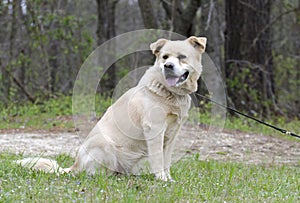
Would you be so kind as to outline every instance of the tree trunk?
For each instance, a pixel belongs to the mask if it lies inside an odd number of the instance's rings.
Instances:
[[[16,46],[16,37],[18,29],[17,26],[17,20],[18,6],[18,2],[16,1],[12,1],[8,3],[10,3],[12,7],[12,14],[11,12],[12,17],[10,29],[9,40],[9,59],[10,63],[6,66],[6,71],[9,77],[7,78],[6,91],[8,101],[10,101],[10,93],[12,85],[11,84],[12,78],[11,80],[11,75],[13,74],[15,66],[13,63],[16,57],[16,53],[15,50],[17,49]]]
[[[295,112],[299,119],[300,117],[300,58],[299,58],[298,59],[297,66],[298,68],[296,74],[296,83],[298,91],[297,90],[296,97],[298,98],[295,102],[295,107],[299,110]],[[298,37],[295,44],[296,48],[296,54],[298,57],[300,57],[300,39],[299,35],[300,27],[300,0],[298,0],[298,9],[296,13],[297,21],[296,21],[298,29]]]
[[[115,30],[115,13],[116,5],[118,2],[118,0],[95,0],[97,1],[98,19],[97,29],[98,45],[100,45],[107,40],[115,36],[116,35]]]
[[[96,0],[97,4],[98,19],[97,28],[98,45],[100,45],[106,41],[110,39],[116,35],[115,28],[115,13],[116,5],[118,2],[118,0]],[[106,74],[108,75],[107,77],[103,77],[102,80],[100,89],[104,92],[108,92],[112,91],[115,86],[116,82],[116,69],[115,65],[113,65],[107,70]]]
[[[145,28],[149,29],[152,28],[158,28],[157,20],[152,7],[151,1],[147,0],[138,0],[140,11],[141,9],[141,13],[143,20],[143,21]]]
[[[171,22],[171,31],[178,33],[187,37],[193,34],[192,32],[192,28],[194,24],[194,19],[196,15],[197,11],[201,4],[201,0],[191,0],[185,3],[187,4],[183,6],[183,2],[179,0],[170,0],[172,1],[165,0],[161,0],[163,7],[166,12],[167,16]]]
[[[274,83],[273,64],[271,47],[270,26],[269,27],[270,20],[271,0],[266,1],[254,0],[247,0],[243,1],[237,0],[227,0],[225,5],[226,13],[225,15],[227,28],[226,28],[225,51],[225,72],[227,80],[228,95],[233,103],[238,108],[247,110],[254,113],[256,112],[269,114],[271,109],[269,107],[276,102],[274,91]]]
[[[1,101],[5,102],[3,103],[8,103],[9,97],[9,91],[11,83],[11,81],[9,75],[6,70],[8,65],[9,57],[8,50],[4,45],[0,44],[2,50],[0,50],[0,55],[3,57],[0,57],[0,72],[1,70],[0,78],[1,82],[0,87],[0,95]],[[4,42],[8,41],[7,34],[8,32],[9,34],[9,24],[7,18],[9,16],[8,11],[8,4],[4,4],[4,2],[0,0],[0,20],[1,24],[0,35],[0,42]]]
[[[27,40],[19,40],[23,42],[19,43],[18,44],[18,60],[20,64],[20,65],[15,72],[16,78],[18,78],[18,79],[23,86],[25,86],[25,73],[28,68],[29,68],[26,61],[27,61],[28,55],[27,57],[26,49],[28,45],[28,44]],[[24,19],[26,19],[26,17],[22,11],[22,1],[18,1],[18,31],[19,29],[18,39],[21,39],[20,35],[24,36],[26,31],[24,26],[19,26],[23,24]]]

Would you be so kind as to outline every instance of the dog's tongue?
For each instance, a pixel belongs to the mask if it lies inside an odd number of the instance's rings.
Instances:
[[[169,77],[171,78],[167,78],[166,81],[169,86],[175,86],[178,81],[179,81],[179,77]]]

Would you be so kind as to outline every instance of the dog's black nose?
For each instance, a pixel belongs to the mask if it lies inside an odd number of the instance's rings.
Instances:
[[[172,70],[173,69],[175,65],[171,62],[166,62],[168,63],[164,64],[164,67],[167,69],[171,69]]]

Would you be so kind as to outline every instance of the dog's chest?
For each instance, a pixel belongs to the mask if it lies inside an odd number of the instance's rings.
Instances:
[[[176,98],[174,103],[172,104],[167,105],[169,109],[168,119],[170,122],[171,123],[175,122],[179,123],[183,123],[187,119],[191,101],[189,96],[185,96],[187,97],[183,97],[180,99]]]

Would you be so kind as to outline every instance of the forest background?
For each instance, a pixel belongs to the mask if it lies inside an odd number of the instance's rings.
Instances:
[[[117,35],[134,30],[151,28],[168,30],[186,36],[204,36],[208,38],[207,52],[221,72],[226,86],[229,105],[256,116],[269,117],[279,116],[288,119],[300,119],[300,0],[232,0],[228,1],[214,0],[100,0],[51,0],[47,1],[37,0],[0,0],[0,106],[4,108],[29,102],[42,104],[51,98],[71,95],[76,76],[81,66],[90,53],[98,46]],[[143,55],[148,53],[134,53],[123,58],[113,65],[109,70],[99,86],[99,93],[109,98],[117,82],[132,69],[148,64],[155,59],[143,60]],[[204,84],[200,84],[199,92],[206,94]]]

